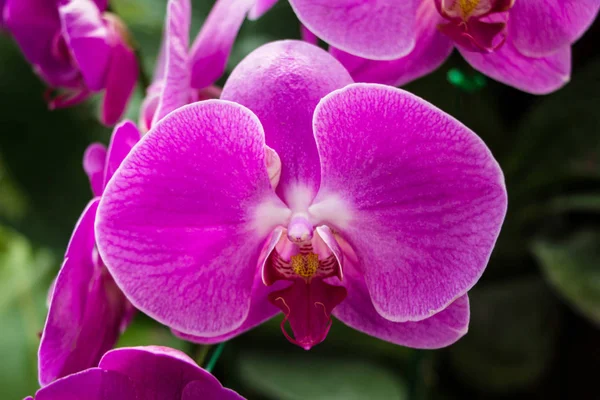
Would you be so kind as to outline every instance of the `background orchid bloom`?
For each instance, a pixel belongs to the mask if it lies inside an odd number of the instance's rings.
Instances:
[[[185,354],[177,350],[165,347],[150,346],[144,347],[119,348],[106,353],[95,367],[62,378],[39,390],[35,396],[35,400],[77,400],[81,399],[104,400],[159,399],[164,400],[244,400],[238,394],[222,386],[214,376],[196,365],[194,361]],[[32,396],[24,400],[33,400]]]
[[[202,342],[220,341],[247,330],[282,310],[294,333],[287,338],[306,349],[324,340],[331,325],[331,314],[355,329],[394,343],[421,348],[435,348],[453,343],[466,332],[469,316],[467,292],[482,275],[506,212],[506,193],[501,170],[483,142],[463,125],[419,98],[398,89],[376,85],[354,84],[342,66],[323,50],[303,42],[285,41],[268,44],[251,53],[234,71],[224,88],[222,100],[210,100],[185,106],[170,114],[147,134],[115,173],[100,203],[96,225],[99,250],[116,281],[136,307],[190,339]]]
[[[469,64],[487,76],[520,90],[534,94],[547,94],[560,88],[569,81],[571,72],[571,45],[581,37],[594,20],[600,7],[600,1],[596,0],[434,0],[422,0],[417,11],[416,33],[417,37],[413,51],[404,57],[389,61],[374,61],[357,57],[335,48],[331,49],[332,54],[346,66],[355,80],[359,81],[381,83],[397,86],[402,85],[431,72],[439,67],[456,47]]]
[[[137,61],[133,50],[127,42],[127,32],[122,22],[115,15],[105,12],[108,0],[6,0],[4,11],[5,25],[20,47],[26,59],[32,64],[35,71],[51,88],[59,90],[59,94],[53,98],[49,98],[49,105],[51,109],[67,107],[80,103],[96,92],[105,91],[100,119],[104,124],[113,125],[120,119],[136,84],[138,73]]]
[[[39,350],[39,380],[42,386],[46,385],[61,377],[95,366],[103,354],[114,346],[122,331],[127,327],[134,313],[134,309],[114,283],[97,251],[94,230],[94,223],[100,197],[107,183],[121,162],[141,136],[132,122],[125,122],[116,127],[108,151],[101,144],[92,144],[85,153],[84,164],[95,197],[86,207],[75,228],[66,252],[64,261],[50,294],[49,311],[42,335]]]

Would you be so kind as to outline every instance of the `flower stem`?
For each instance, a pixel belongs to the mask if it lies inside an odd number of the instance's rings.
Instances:
[[[211,372],[212,372],[222,353],[225,346],[226,342],[221,342],[223,343],[219,343],[213,352],[205,368],[206,371]]]

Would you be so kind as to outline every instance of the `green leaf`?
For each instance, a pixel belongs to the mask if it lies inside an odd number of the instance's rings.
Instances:
[[[339,400],[402,400],[408,398],[402,378],[376,364],[360,361],[356,359],[319,358],[311,354],[294,355],[286,354],[268,354],[253,352],[247,352],[240,355],[238,369],[240,377],[247,386],[268,397],[279,400]]]
[[[600,194],[581,194],[579,195],[567,195],[553,199],[550,205],[550,210],[556,212],[587,212],[600,213]]]
[[[555,289],[577,310],[595,323],[600,325],[600,233],[585,231],[576,234],[563,242],[555,243],[548,241],[538,241],[533,245],[533,250],[546,276]]]
[[[499,283],[473,289],[470,293],[471,317],[469,333],[456,344],[450,347],[450,359],[456,374],[465,384],[485,393],[504,393],[528,387],[539,381],[553,357],[553,350],[559,331],[559,314],[552,294],[541,279],[532,277],[504,283]]]

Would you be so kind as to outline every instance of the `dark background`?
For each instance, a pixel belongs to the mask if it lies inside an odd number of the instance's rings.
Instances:
[[[228,343],[214,372],[223,383],[251,400],[350,399],[597,399],[600,364],[600,26],[599,22],[574,46],[572,80],[564,89],[543,98],[525,94],[486,78],[483,88],[472,90],[450,84],[446,74],[455,68],[470,80],[481,78],[456,54],[435,73],[406,87],[460,120],[484,138],[505,171],[509,195],[509,211],[500,239],[484,276],[470,294],[472,312],[470,332],[455,345],[439,351],[419,351],[392,345],[359,333],[336,321],[326,341],[308,353],[288,343],[279,330],[280,317]],[[45,303],[48,285],[58,269],[75,221],[91,196],[81,162],[83,151],[92,140],[107,143],[111,132],[97,122],[98,98],[69,110],[48,111],[43,99],[44,87],[8,36],[0,34],[0,398],[15,399],[34,393],[37,387],[36,352],[46,312]],[[137,41],[146,71],[151,71],[159,45],[166,0],[113,0],[112,9],[126,21]],[[267,41],[299,37],[299,25],[287,2],[283,1],[257,22],[245,22],[229,63],[229,70],[249,52]],[[174,339],[166,329],[140,314],[118,345],[162,344],[183,349],[200,361],[206,349]],[[194,1],[194,36],[213,1]],[[138,89],[127,115],[136,121],[142,94]]]

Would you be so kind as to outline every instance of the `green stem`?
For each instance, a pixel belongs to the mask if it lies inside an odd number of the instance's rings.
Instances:
[[[222,353],[225,346],[226,342],[221,342],[223,343],[219,343],[213,352],[210,359],[207,364],[205,368],[206,371],[211,372],[212,372]]]

